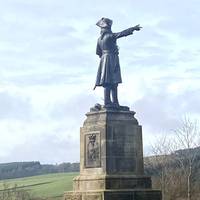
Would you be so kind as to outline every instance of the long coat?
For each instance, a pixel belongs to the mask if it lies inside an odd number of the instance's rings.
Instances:
[[[129,35],[133,32],[131,28],[130,28],[118,33],[113,33],[109,30],[108,30],[101,34],[101,35],[97,42],[96,54],[100,56],[100,62],[97,74],[95,86],[101,86],[105,87],[116,84],[121,83],[122,83],[122,81],[120,67],[118,52],[118,47],[116,42],[118,38],[123,37]]]

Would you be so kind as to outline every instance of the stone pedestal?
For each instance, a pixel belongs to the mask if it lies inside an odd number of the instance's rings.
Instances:
[[[135,112],[129,111],[128,107],[122,107],[119,109],[109,109],[101,108],[96,110],[92,110],[86,114],[87,118],[80,132],[80,175],[74,178],[73,188],[73,192],[67,192],[63,195],[65,200],[161,200],[161,192],[156,190],[151,190],[151,177],[144,176],[143,159],[142,128],[134,117]]]

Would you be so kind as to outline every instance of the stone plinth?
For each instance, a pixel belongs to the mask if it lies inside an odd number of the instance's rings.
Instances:
[[[69,192],[65,193],[64,198],[66,200],[70,199],[71,200],[160,200],[162,199],[161,194],[159,191],[151,190],[145,190],[139,189],[141,190],[111,190],[95,191],[85,192],[87,191],[78,192],[72,191],[74,192]]]
[[[161,194],[159,191],[151,190],[151,177],[144,176],[143,157],[142,132],[142,128],[138,123],[134,116],[135,112],[131,111],[126,107],[121,107],[121,109],[105,109],[93,110],[86,114],[87,118],[80,132],[80,175],[74,178],[73,188],[73,192],[66,192],[64,196],[65,200],[95,200],[104,200],[128,200],[161,200]]]

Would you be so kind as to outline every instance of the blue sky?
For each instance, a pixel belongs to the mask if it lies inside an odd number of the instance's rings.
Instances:
[[[94,92],[92,89],[94,85],[99,59],[95,54],[96,44],[100,29],[94,24],[102,17],[108,17],[113,19],[113,32],[117,32],[140,23],[143,27],[142,31],[135,33],[131,36],[119,40],[120,52],[120,59],[123,83],[119,87],[119,99],[121,105],[126,105],[136,112],[136,116],[143,128],[144,150],[148,153],[154,138],[165,133],[170,134],[172,129],[176,128],[181,118],[186,115],[192,118],[200,118],[200,38],[199,13],[200,1],[196,0],[154,0],[150,1],[146,0],[103,0],[99,1],[93,0],[75,0],[71,1],[65,0],[0,0],[0,139],[0,162],[38,160],[44,163],[57,163],[71,161],[79,161],[79,129],[85,118],[85,113],[96,103],[103,103],[103,88],[97,88]]]

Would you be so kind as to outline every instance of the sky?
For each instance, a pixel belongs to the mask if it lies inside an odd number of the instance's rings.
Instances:
[[[79,130],[86,118],[85,114],[97,103],[103,104],[103,88],[99,87],[93,91],[99,60],[95,53],[97,40],[100,30],[95,24],[101,17],[107,17],[113,20],[112,32],[118,32],[140,23],[143,28],[140,32],[136,32],[132,35],[118,40],[118,44],[120,48],[120,60],[123,83],[119,85],[119,100],[121,105],[128,106],[136,112],[136,117],[143,128],[144,152],[146,156],[150,151],[150,147],[157,137],[167,134],[173,134],[172,132],[178,125],[182,117],[186,115],[196,119],[200,119],[200,28],[199,24],[200,14],[199,10],[200,0],[117,0],[87,0],[83,1],[79,0],[0,0],[0,146],[0,163],[19,161],[38,161],[46,163],[79,162]]]

